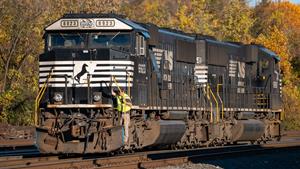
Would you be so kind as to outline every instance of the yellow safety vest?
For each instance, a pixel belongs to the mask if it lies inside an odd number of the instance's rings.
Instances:
[[[130,97],[126,94],[125,95],[125,92],[123,96],[117,96],[117,108],[116,108],[119,112],[123,112],[123,113],[127,112],[131,110],[132,104]]]
[[[115,107],[116,110],[120,112],[122,111],[121,97],[122,96],[117,96],[116,99],[117,103],[117,107]]]

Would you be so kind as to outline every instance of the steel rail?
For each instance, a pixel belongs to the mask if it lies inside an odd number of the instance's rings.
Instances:
[[[150,168],[166,166],[171,165],[179,165],[185,163],[213,158],[213,159],[217,158],[218,159],[230,156],[236,156],[261,153],[269,153],[273,151],[295,149],[300,149],[300,142],[286,142],[282,143],[259,145],[249,145],[229,146],[214,148],[203,148],[187,150],[169,150],[153,151],[136,153],[132,155],[119,155],[111,157],[99,157],[95,156],[85,157],[73,157],[61,159],[59,156],[42,157],[30,158],[21,158],[9,159],[6,161],[0,159],[0,168],[5,169],[14,169],[18,168],[29,169],[45,168],[50,169],[79,168],[83,168],[87,169],[92,168],[97,168],[101,169],[106,168],[118,168],[122,169],[131,168]]]
[[[31,156],[40,155],[40,152],[36,149],[25,149],[21,150],[22,149],[18,150],[14,150],[0,151],[0,157],[7,156],[17,156],[15,155],[22,156]]]

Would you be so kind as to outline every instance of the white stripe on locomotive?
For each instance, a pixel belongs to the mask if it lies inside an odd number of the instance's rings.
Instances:
[[[39,65],[66,65],[68,64],[72,66],[74,64],[76,64],[86,62],[93,62],[97,64],[107,64],[124,65],[134,65],[134,62],[133,61],[115,60],[106,60],[94,61],[90,60],[92,61],[75,61],[69,60],[71,61],[41,61],[40,60]]]
[[[65,87],[64,80],[65,82],[65,75],[67,75],[68,84],[66,85],[69,87],[75,86],[76,87],[88,87],[87,80],[87,74],[90,73],[90,87],[99,87],[99,83],[97,84],[95,83],[99,81],[103,81],[108,83],[112,80],[112,76],[115,76],[116,80],[120,81],[120,86],[123,87],[132,86],[131,82],[133,81],[134,61],[125,61],[121,60],[117,61],[105,60],[107,61],[50,61],[40,62],[40,71],[39,75],[40,77],[39,82],[41,87],[46,80],[53,67],[54,72],[52,74],[53,78],[49,82],[49,86],[54,87]],[[80,84],[74,79],[77,74],[83,70],[83,65],[86,64],[85,68],[87,72],[82,75],[79,80]],[[102,76],[109,76],[107,77],[97,77],[97,75]]]
[[[107,87],[105,86],[110,84],[108,81],[105,85],[105,83],[96,83],[90,84],[90,87]],[[65,85],[66,84],[62,83],[57,84],[59,83],[53,84],[54,83],[50,83],[49,82],[48,87],[65,87]],[[125,88],[129,86],[130,87],[132,87],[133,84],[131,83],[127,84],[129,83],[118,83],[119,88],[120,87],[121,87]],[[76,87],[87,87],[89,86],[85,83],[86,84],[78,84],[74,85],[75,88]],[[112,83],[112,86],[114,87],[118,86],[117,85],[116,83]],[[73,87],[73,86],[73,85],[69,83],[67,86],[68,87]],[[41,87],[44,85],[42,84],[38,85]]]

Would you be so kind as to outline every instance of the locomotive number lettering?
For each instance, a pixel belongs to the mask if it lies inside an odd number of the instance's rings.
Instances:
[[[115,25],[115,21],[113,20],[97,20],[96,22],[96,26],[99,27],[114,27]]]
[[[76,20],[62,20],[61,23],[61,27],[78,27],[78,21]]]

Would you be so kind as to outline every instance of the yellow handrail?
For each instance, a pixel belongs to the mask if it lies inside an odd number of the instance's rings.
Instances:
[[[217,114],[217,122],[219,122],[219,107],[218,102],[210,87],[208,85],[208,88],[216,104]]]
[[[36,127],[38,124],[38,112],[39,104],[47,88],[49,82],[52,77],[53,69],[52,67],[51,71],[48,76],[42,87],[37,96],[35,100],[35,109],[34,120]]]
[[[207,85],[207,92],[206,90],[207,99],[209,100],[210,104],[210,121],[212,124],[213,120],[213,107],[210,97],[209,92],[209,88],[210,88],[208,84]]]
[[[113,79],[115,84],[116,84],[119,91],[121,94],[122,91],[118,84],[118,83],[114,76],[112,76]]]
[[[280,113],[280,120],[284,120],[285,118],[285,114],[283,109]]]
[[[130,74],[126,71],[126,75],[127,79],[126,77],[127,81],[128,91],[128,93],[127,93],[130,98]],[[128,74],[129,76],[127,76]]]
[[[113,79],[115,84],[116,84],[119,91],[121,92],[122,91],[121,88],[120,88],[118,83],[115,77],[113,75],[112,77]],[[129,84],[130,86],[129,80],[128,78],[128,93],[127,94],[130,98],[130,87]],[[127,72],[126,75],[127,77]]]
[[[220,101],[221,105],[222,117],[222,121],[224,118],[224,105],[219,93],[219,87],[223,85],[224,84],[217,84],[217,95]]]

